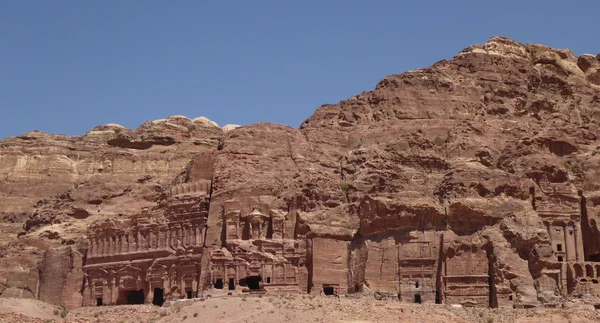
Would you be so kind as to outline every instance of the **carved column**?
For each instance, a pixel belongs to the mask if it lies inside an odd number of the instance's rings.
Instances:
[[[103,237],[104,245],[104,255],[110,255],[110,246],[111,248],[110,241],[110,237],[108,235],[104,235]]]
[[[93,241],[93,237],[88,237],[89,244],[88,255],[90,257],[94,255],[95,247]]]
[[[125,252],[129,253],[131,249],[130,243],[131,245],[131,237],[129,233],[126,233],[124,237],[125,239]]]
[[[573,225],[574,235],[574,241],[575,247],[576,261],[580,261],[583,259],[580,259],[579,246],[579,242],[578,235],[579,237],[577,226],[576,224]]]
[[[569,244],[568,229],[566,225],[567,224],[563,222],[562,227],[563,227],[564,245],[565,261],[569,261]]]
[[[192,224],[191,230],[192,240],[191,244],[194,246],[196,246],[198,243],[197,230],[198,228],[196,224]]]

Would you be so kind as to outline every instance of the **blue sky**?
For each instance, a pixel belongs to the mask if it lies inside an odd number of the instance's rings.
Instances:
[[[211,1],[207,0],[181,1],[128,0],[124,1],[0,0],[0,138],[19,135],[32,129],[78,136],[98,125],[115,122],[133,129],[145,121],[174,115],[205,116],[221,124],[248,124],[264,121],[286,124],[296,127],[323,103],[334,103],[373,88],[382,77],[415,68],[428,66],[441,59],[448,59],[469,45],[484,42],[494,35],[507,36],[524,43],[540,43],[559,48],[569,48],[577,54],[600,52],[599,14],[600,1],[511,1],[398,1],[309,0],[297,1],[271,0]]]

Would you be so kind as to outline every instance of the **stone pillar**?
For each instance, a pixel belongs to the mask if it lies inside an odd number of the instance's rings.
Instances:
[[[143,232],[144,244],[144,250],[149,250],[151,247],[151,232],[149,229],[145,229]]]
[[[563,223],[562,228],[563,228],[564,244],[565,261],[569,261],[570,259],[569,260],[570,250],[569,252],[570,246],[570,240],[568,234],[568,228],[565,223]]]
[[[578,232],[580,231],[578,227],[580,223],[575,223],[573,227],[574,233],[575,250],[576,254],[576,260],[579,261],[585,261],[584,257],[582,235]]]
[[[94,255],[95,247],[93,242],[93,238],[91,237],[88,238],[89,243],[88,256],[90,256],[90,257]]]
[[[124,244],[125,251],[127,254],[130,250],[130,237],[129,233],[125,233],[124,238],[125,239]]]
[[[191,243],[194,247],[195,246],[198,244],[197,230],[198,228],[196,224],[192,224],[191,231],[192,239]]]
[[[118,237],[119,254],[123,254],[124,253],[123,238],[123,234],[119,234]]]
[[[167,247],[166,246],[166,233],[164,227],[159,227],[158,230],[158,247],[159,249]]]

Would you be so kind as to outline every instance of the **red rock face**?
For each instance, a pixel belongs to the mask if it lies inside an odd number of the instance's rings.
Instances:
[[[38,279],[36,267],[46,249],[62,244],[74,244],[85,255],[87,227],[95,221],[109,219],[127,231],[127,219],[146,207],[158,218],[173,208],[172,190],[185,197],[187,188],[205,180],[210,182],[204,244],[156,243],[172,256],[145,257],[146,265],[128,269],[121,285],[116,278],[129,254],[116,246],[103,268],[113,268],[97,280],[102,293],[127,291],[127,280],[139,276],[141,283],[165,290],[165,298],[184,297],[188,290],[197,296],[207,290],[291,290],[312,293],[374,293],[399,297],[401,301],[499,307],[556,304],[569,297],[595,303],[600,295],[600,225],[600,142],[600,58],[537,45],[525,45],[496,36],[483,45],[469,46],[450,61],[440,61],[429,67],[386,77],[375,88],[335,105],[322,106],[298,128],[262,123],[225,131],[204,120],[193,121],[180,117],[145,124],[133,131],[110,125],[99,127],[78,138],[32,133],[0,141],[1,211],[5,236],[0,273],[9,282],[25,282],[34,296],[42,298],[45,291],[64,285],[64,304],[76,304],[79,296],[87,306],[98,296],[90,292],[72,296],[79,265],[85,277],[91,264],[84,263],[50,274],[42,267],[41,277],[63,277]],[[182,262],[168,262],[171,269],[184,279],[167,289],[168,273],[151,275],[152,262],[161,263],[160,257],[178,257]],[[185,241],[186,232],[174,230],[169,237]],[[149,236],[147,251],[163,236]],[[194,260],[195,271],[181,267]]]

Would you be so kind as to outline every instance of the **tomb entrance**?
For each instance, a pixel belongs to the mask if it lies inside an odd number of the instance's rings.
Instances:
[[[262,281],[262,277],[260,276],[247,276],[246,279],[246,283],[249,289],[252,290],[259,290],[260,288],[260,281]]]
[[[164,302],[164,290],[161,288],[155,288],[154,291],[153,301],[153,305],[160,306],[162,306]]]
[[[117,301],[117,305],[129,305],[144,304],[144,294],[143,290],[131,290],[127,291],[121,291],[119,292],[119,296]]]

